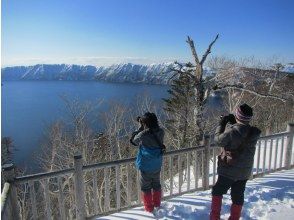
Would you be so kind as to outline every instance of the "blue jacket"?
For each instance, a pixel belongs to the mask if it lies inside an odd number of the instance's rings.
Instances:
[[[149,172],[154,172],[159,171],[161,170],[162,162],[162,155],[161,148],[159,147],[146,147],[141,145],[139,148],[139,149],[136,160],[136,166],[140,171]]]
[[[152,134],[149,129],[144,129],[146,130],[140,129],[132,134],[131,143],[137,146],[139,146],[139,149],[136,160],[136,167],[140,170],[146,172],[154,172],[159,171],[161,170],[162,160],[162,150],[155,138],[154,135],[158,138],[161,143],[163,143],[164,133],[163,129],[159,128],[155,128],[157,129],[152,130]]]

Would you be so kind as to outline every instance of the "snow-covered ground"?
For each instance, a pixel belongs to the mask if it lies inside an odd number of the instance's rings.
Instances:
[[[266,175],[265,177],[252,180],[248,182],[245,194],[245,202],[242,214],[242,219],[245,220],[254,219],[287,220],[294,219],[294,169],[290,170],[282,171]],[[211,190],[204,191],[186,194],[163,202],[162,207],[157,214],[157,219],[198,219],[200,220],[209,218],[211,199]],[[132,220],[139,219],[146,220],[155,219],[154,215],[143,211],[143,207],[139,207],[125,211],[124,211],[107,216],[93,219],[108,220]],[[228,195],[225,195],[223,201],[222,214],[221,219],[228,219],[231,202],[228,191]]]

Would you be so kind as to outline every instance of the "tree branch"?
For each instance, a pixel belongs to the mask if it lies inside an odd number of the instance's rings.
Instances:
[[[219,34],[217,34],[217,36],[215,38],[210,44],[208,48],[202,58],[200,62],[201,67],[205,61],[207,57],[211,52],[211,49],[214,43],[215,43],[219,36]]]
[[[187,39],[187,41],[186,41],[189,45],[191,49],[192,54],[194,58],[196,65],[200,65],[200,64],[196,51],[193,40],[188,36]]]
[[[181,74],[185,74],[189,75],[193,80],[195,76],[188,71],[182,70],[186,67],[187,68],[194,68],[194,66],[190,63],[188,63],[184,65],[177,62],[174,63],[178,66],[179,66],[179,68],[171,67],[169,67],[169,70],[175,72],[172,76],[172,77],[169,78],[169,80],[172,80],[176,75]]]
[[[273,95],[259,93],[252,90],[243,88],[239,86],[233,85],[225,85],[227,86],[219,87],[214,88],[214,91],[218,91],[230,88],[232,89],[236,89],[242,91],[247,92],[251,94],[255,95],[262,98],[269,98],[279,100],[285,103],[286,102],[290,100],[284,98]]]

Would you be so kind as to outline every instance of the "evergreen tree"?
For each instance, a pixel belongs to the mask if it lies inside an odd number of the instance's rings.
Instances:
[[[174,79],[168,91],[170,95],[168,99],[164,99],[165,104],[164,108],[167,114],[168,118],[167,117],[166,127],[170,134],[174,146],[177,148],[189,147],[186,145],[194,143],[193,138],[194,134],[193,133],[193,107],[192,109],[194,99],[193,97],[194,93],[193,82],[193,78],[190,73],[193,70],[190,68],[180,69],[182,70],[178,70],[178,78]]]
[[[1,165],[3,165],[7,163],[12,163],[13,150],[14,148],[13,146],[13,142],[12,138],[8,137],[3,137],[1,141]]]

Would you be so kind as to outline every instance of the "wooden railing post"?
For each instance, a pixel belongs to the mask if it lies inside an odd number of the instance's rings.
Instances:
[[[15,174],[15,167],[12,163],[10,164],[5,164],[2,166],[3,172],[4,181],[9,183],[11,188],[10,191],[10,195],[8,195],[10,198],[11,204],[11,208],[12,212],[11,215],[11,219],[15,220],[19,220],[20,218],[20,209],[18,204],[17,195],[17,189],[14,182]]]
[[[76,209],[77,219],[80,220],[84,220],[86,219],[85,202],[85,192],[84,187],[83,168],[83,162],[82,155],[79,153],[74,156],[74,169],[75,167],[74,176],[75,191],[76,205]]]
[[[287,128],[287,132],[289,132],[290,133],[287,139],[286,150],[285,165],[286,169],[290,169],[291,167],[292,151],[293,145],[294,129],[294,123],[288,123]]]
[[[210,136],[208,135],[204,135],[203,144],[205,148],[204,151],[204,160],[202,165],[204,166],[203,172],[204,170],[203,179],[203,184],[204,190],[210,189],[209,188],[209,169],[210,153]]]

